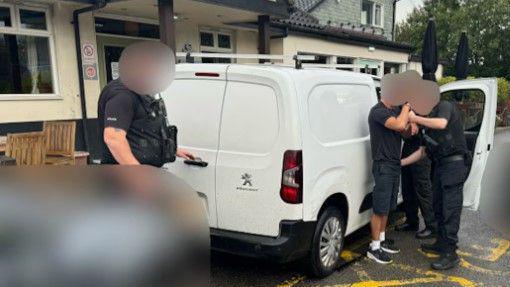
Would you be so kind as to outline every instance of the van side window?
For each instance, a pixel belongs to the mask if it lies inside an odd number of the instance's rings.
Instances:
[[[222,122],[220,140],[220,150],[227,151],[246,153],[264,154],[269,152],[277,140],[279,129],[278,105],[275,91],[270,87],[256,84],[237,82],[228,82],[226,92],[223,110]]]
[[[330,143],[367,137],[369,133],[367,120],[370,108],[373,104],[373,94],[369,86],[349,84],[329,84],[315,87],[310,94],[308,100],[309,119],[312,132],[321,143]]]
[[[485,101],[485,96],[484,92],[480,90],[473,89],[471,90],[458,90],[445,92],[441,94],[441,99],[444,100],[450,101],[456,104],[460,111],[462,115],[464,123],[464,127],[465,131],[474,132],[479,132],[483,121],[483,117]]]
[[[181,79],[180,79],[174,81],[170,87],[163,95],[170,123],[177,126],[179,130],[178,135],[178,142],[179,146],[216,150],[218,146],[219,125],[221,112],[221,108],[225,87],[225,81]]]

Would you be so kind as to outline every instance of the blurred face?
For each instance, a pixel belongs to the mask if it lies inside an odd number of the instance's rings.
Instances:
[[[434,82],[426,80],[421,80],[415,84],[414,93],[410,94],[409,101],[414,111],[418,114],[424,115],[428,115],[432,110],[439,102],[440,97],[440,93],[439,86]]]
[[[141,42],[127,47],[122,53],[119,65],[120,78],[124,85],[133,91],[139,94],[153,96],[163,91],[169,87],[175,76],[175,60],[173,52],[170,48],[163,44],[158,42]]]
[[[393,106],[398,106],[408,102],[411,104],[412,108],[417,114],[428,115],[432,109],[439,101],[440,96],[439,87],[435,82],[423,80],[416,71],[408,71],[401,74],[388,74],[384,76],[381,82],[381,99],[385,104]]]

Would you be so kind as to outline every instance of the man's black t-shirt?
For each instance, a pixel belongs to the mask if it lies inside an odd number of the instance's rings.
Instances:
[[[402,142],[400,133],[389,129],[385,127],[386,121],[391,117],[398,117],[400,113],[400,108],[387,108],[381,101],[370,110],[368,121],[369,121],[369,125],[371,141],[372,156],[374,161],[398,164],[400,165],[401,155],[401,146]]]
[[[420,134],[418,134],[412,136],[408,138],[404,138],[404,143],[402,149],[402,158],[404,158],[410,155],[420,148],[422,141]]]
[[[101,143],[102,153],[102,163],[117,163],[104,141],[103,135],[105,127],[110,127],[123,130],[127,132],[129,131],[131,124],[135,119],[141,118],[146,116],[146,112],[142,109],[138,108],[143,97],[130,90],[122,84],[120,80],[112,80],[103,90],[99,98],[98,107],[99,135],[99,142]]]
[[[432,111],[429,116],[431,118],[442,118],[448,121],[447,127],[443,130],[426,128],[424,134],[431,138],[436,144],[433,144],[422,136],[422,145],[427,147],[427,153],[432,159],[436,160],[453,155],[464,155],[468,153],[467,143],[465,138],[463,121],[459,110],[454,104],[448,101],[441,101]]]

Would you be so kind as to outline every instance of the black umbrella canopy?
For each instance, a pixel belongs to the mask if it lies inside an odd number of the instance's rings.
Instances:
[[[433,18],[429,19],[427,29],[425,34],[424,39],[422,51],[422,65],[423,79],[427,80],[436,81],[435,73],[438,67],[438,57],[436,37],[436,33],[435,22]]]
[[[469,51],[468,40],[466,32],[462,32],[460,39],[456,56],[455,69],[455,73],[457,80],[466,79],[468,74],[469,56]]]

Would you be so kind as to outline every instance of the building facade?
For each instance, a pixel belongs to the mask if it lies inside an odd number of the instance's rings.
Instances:
[[[413,67],[410,58],[412,47],[391,41],[393,17],[392,0],[373,0],[370,12],[366,0],[326,0],[322,1],[252,0],[235,1],[231,0],[159,0],[104,1],[94,0],[0,0],[0,135],[15,132],[41,130],[43,121],[62,120],[74,120],[78,122],[77,149],[87,149],[97,158],[97,102],[102,88],[110,81],[118,77],[118,60],[123,49],[133,43],[140,41],[159,41],[162,36],[162,29],[170,29],[161,25],[161,1],[172,3],[171,29],[176,30],[172,37],[177,52],[186,51],[206,53],[226,53],[249,54],[265,53],[290,55],[301,54],[317,55],[317,63],[354,64],[353,70],[381,76],[387,72],[400,72]],[[82,13],[78,16],[79,42],[75,38],[76,32],[72,14],[79,10],[101,2],[95,10]],[[203,58],[195,62],[236,62],[229,59]],[[253,63],[248,60],[238,60],[237,63]],[[91,144],[85,148],[85,136]],[[87,132],[83,132],[84,126],[88,126]],[[178,62],[186,60],[179,57]],[[289,61],[282,64],[293,64]]]

